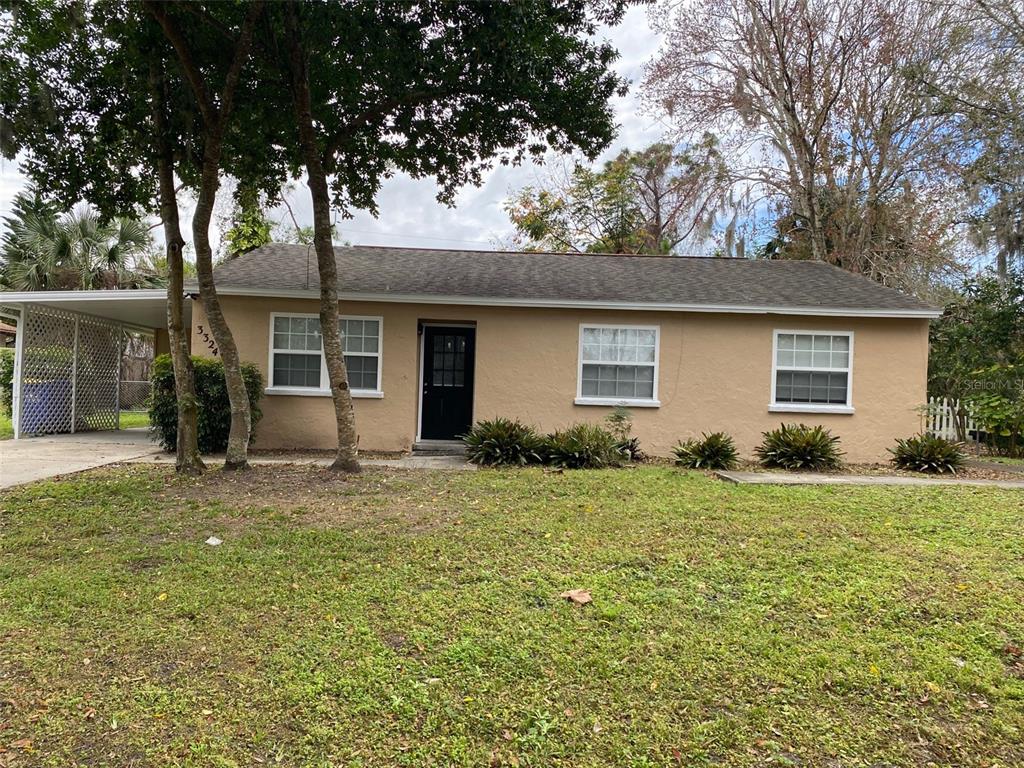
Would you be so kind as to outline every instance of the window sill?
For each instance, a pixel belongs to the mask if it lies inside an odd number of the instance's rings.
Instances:
[[[320,389],[297,387],[267,387],[264,391],[265,395],[284,396],[327,397],[331,397],[333,393],[328,389]],[[377,390],[351,390],[352,399],[382,399],[384,395],[383,391]]]
[[[772,413],[813,413],[828,414],[851,415],[855,413],[855,409],[851,406],[820,404],[778,403],[776,404],[769,404],[768,411]]]
[[[643,399],[625,399],[607,398],[577,397],[574,401],[574,405],[589,406],[599,406],[614,407],[619,406],[659,408],[661,405],[660,401]]]

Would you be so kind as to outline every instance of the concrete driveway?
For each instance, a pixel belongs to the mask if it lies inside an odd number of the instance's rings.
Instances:
[[[0,441],[0,489],[136,458],[158,452],[158,446],[150,441],[147,428],[32,437]]]

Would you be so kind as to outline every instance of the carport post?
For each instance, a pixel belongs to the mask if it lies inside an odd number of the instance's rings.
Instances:
[[[17,311],[17,324],[15,340],[15,352],[13,374],[11,413],[13,424],[14,440],[20,439],[20,430],[22,363],[25,332],[25,320],[27,309],[23,306]]]
[[[77,416],[76,412],[77,404],[77,383],[78,379],[77,375],[78,363],[79,341],[79,333],[80,321],[76,313],[75,317],[72,368],[71,409],[71,426],[70,431],[73,435],[76,431],[76,426]]]
[[[124,350],[125,334],[125,330],[123,326],[119,326],[118,344],[117,373],[115,397],[115,409],[116,429],[120,431],[120,387],[122,376],[122,370]]]

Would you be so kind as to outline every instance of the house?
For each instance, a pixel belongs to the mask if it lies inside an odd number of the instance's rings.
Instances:
[[[0,348],[12,348],[15,346],[15,342],[17,330],[15,326],[0,320]]]
[[[632,409],[635,433],[648,453],[667,456],[676,441],[719,429],[733,435],[742,453],[750,454],[764,431],[785,422],[821,423],[840,436],[849,461],[883,461],[892,442],[920,430],[918,407],[926,401],[928,322],[941,311],[869,280],[818,262],[550,253],[521,253],[356,246],[336,248],[345,350],[361,449],[406,452],[418,442],[454,440],[476,420],[498,416],[517,417],[547,431],[578,421],[600,422],[619,403]],[[319,330],[317,257],[306,246],[271,244],[219,266],[215,274],[222,307],[243,359],[259,365],[267,384],[254,447],[330,449],[336,444],[332,407]],[[199,301],[192,302],[192,349],[195,354],[216,353]]]

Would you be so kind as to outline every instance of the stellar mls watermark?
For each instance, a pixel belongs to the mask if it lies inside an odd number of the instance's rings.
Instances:
[[[1017,378],[1000,381],[980,380],[967,380],[964,385],[966,390],[973,393],[990,392],[1001,393],[999,392],[1011,393],[1024,392],[1024,378]]]

